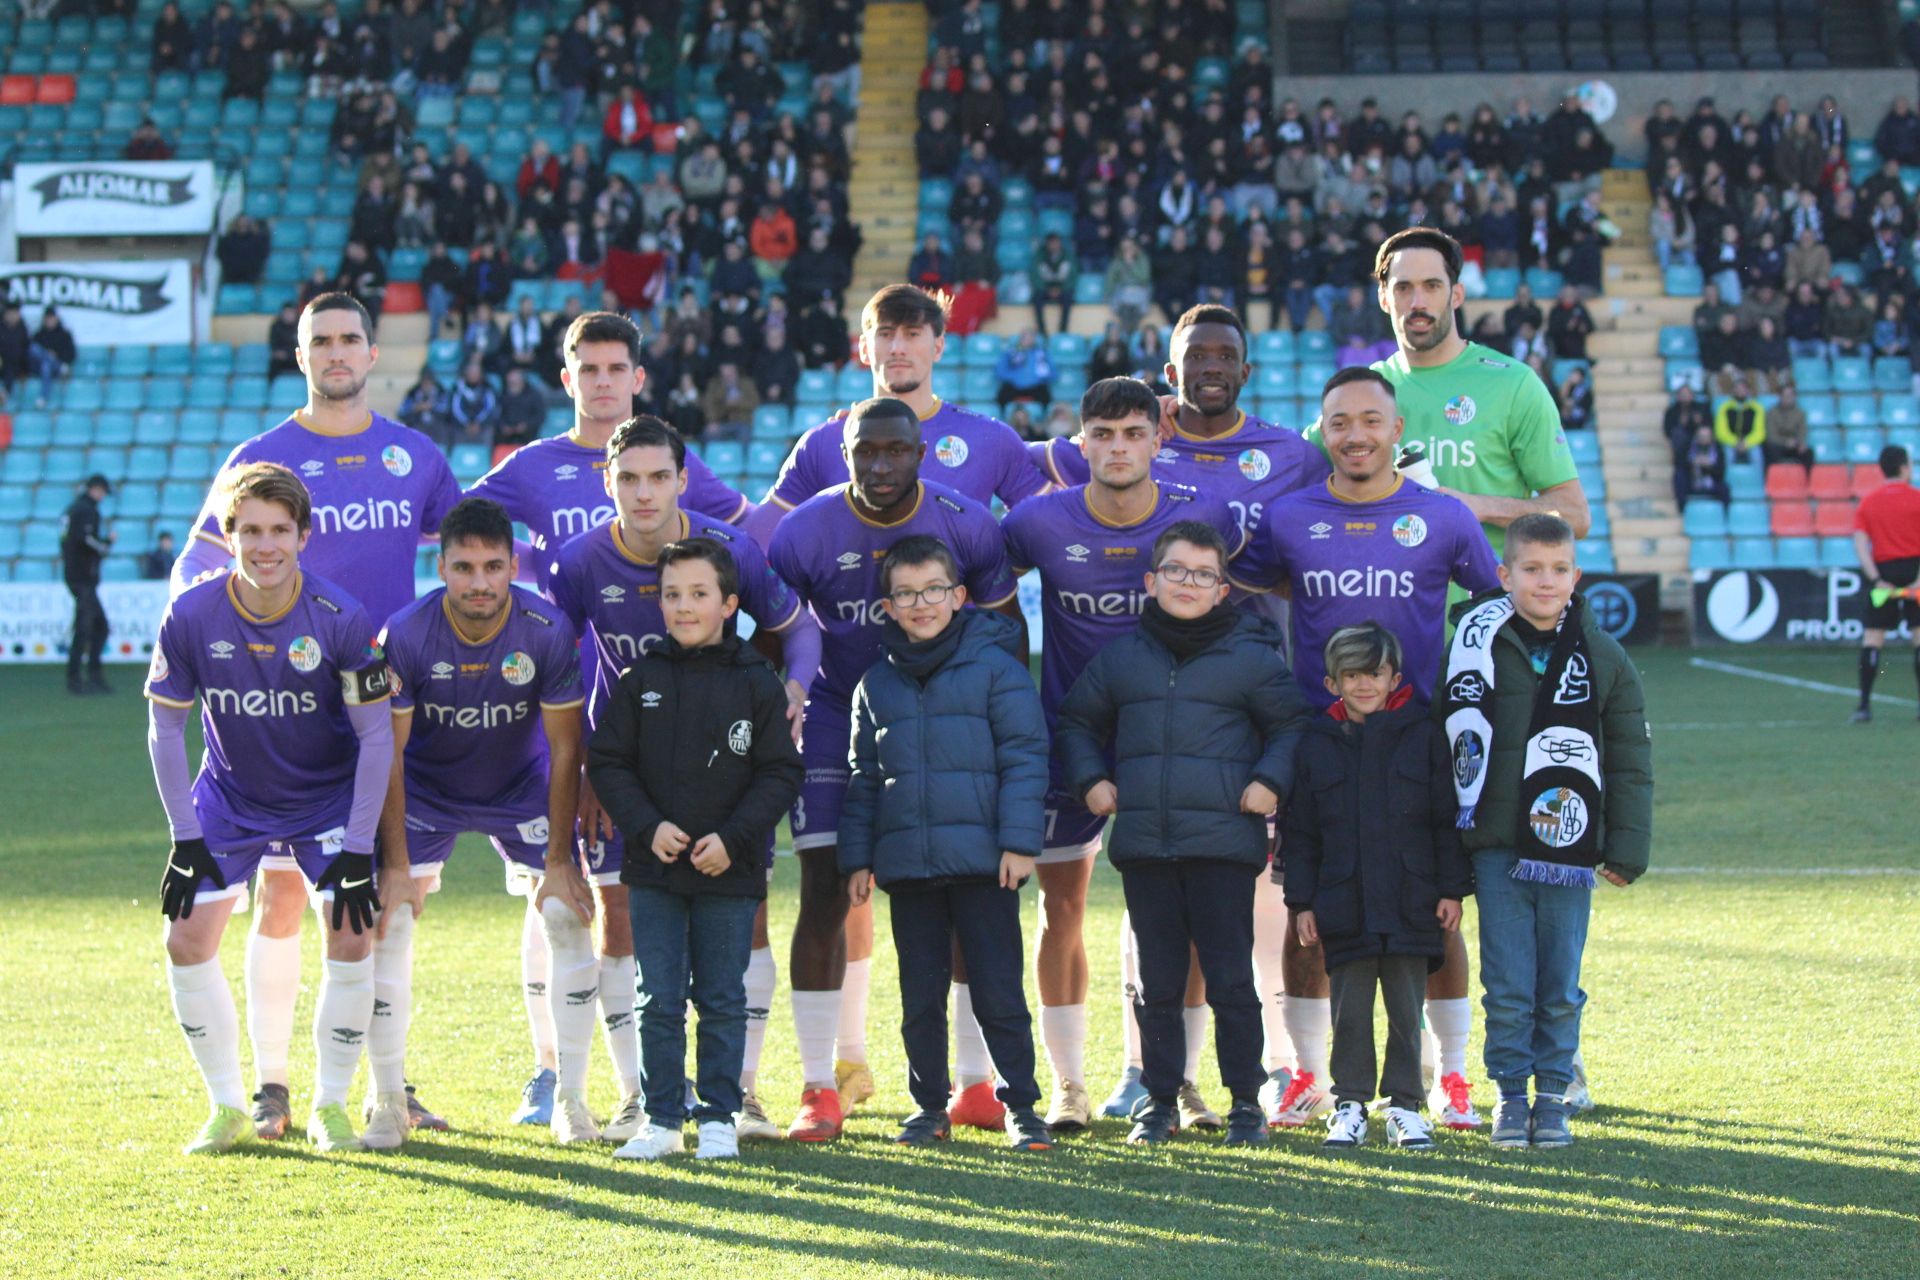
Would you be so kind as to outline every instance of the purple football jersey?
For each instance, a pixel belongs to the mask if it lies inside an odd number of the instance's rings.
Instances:
[[[1047,488],[1047,483],[1028,455],[1022,438],[1010,427],[996,419],[940,400],[933,414],[921,421],[927,452],[922,464],[924,475],[986,507],[996,495],[1008,509]],[[827,422],[809,429],[794,446],[766,500],[790,511],[809,499],[849,480],[848,465],[842,453],[844,420]]]
[[[200,702],[206,752],[192,790],[196,810],[208,827],[275,838],[307,835],[328,820],[339,821],[351,801],[359,742],[345,711],[349,704],[376,703],[389,696],[385,662],[368,614],[352,597],[321,577],[304,573],[287,608],[269,618],[254,617],[240,606],[232,573],[220,573],[187,589],[172,601],[161,623],[145,688],[147,698],[183,709]]]
[[[984,506],[949,488],[922,479],[912,514],[895,524],[878,525],[863,517],[853,506],[849,484],[840,484],[802,503],[779,524],[767,555],[774,569],[812,609],[824,633],[821,670],[811,692],[849,706],[854,689],[879,654],[884,613],[880,603],[879,566],[888,549],[904,537],[924,533],[938,538],[951,550],[972,603],[983,608],[1001,605],[1018,593],[999,528]]]
[[[262,461],[284,464],[305,482],[313,503],[313,534],[301,557],[303,568],[342,585],[380,623],[414,599],[414,556],[423,536],[432,534],[462,494],[445,457],[428,436],[374,413],[367,427],[347,435],[317,432],[293,417],[234,448],[224,467]],[[226,548],[218,517],[210,508],[202,512],[195,535]]]
[[[588,713],[588,725],[597,725],[599,712],[625,669],[667,634],[659,600],[658,564],[638,560],[619,539],[617,522],[610,522],[568,541],[560,550],[548,589],[555,603],[575,628],[590,638],[594,651],[594,671]],[[760,629],[778,633],[793,625],[802,608],[788,584],[769,567],[767,555],[738,528],[682,511],[679,538],[704,537],[722,544],[733,556],[740,579],[740,607]]]
[[[505,458],[467,491],[467,496],[491,499],[501,505],[513,519],[527,526],[535,560],[536,580],[544,590],[560,548],[569,540],[614,519],[617,513],[605,487],[607,461],[604,449],[591,448],[565,435],[530,442]],[[736,523],[751,506],[746,498],[722,482],[698,456],[689,450],[685,464],[687,488],[680,498],[682,508],[722,523]]]
[[[504,616],[490,638],[473,644],[458,634],[447,611],[445,587],[427,594],[390,619],[381,640],[394,682],[394,709],[412,712],[404,756],[408,813],[436,831],[479,830],[488,832],[547,817],[548,749],[539,712],[581,706],[583,698],[575,631],[556,607],[532,592],[515,586]]]
[[[1443,659],[1449,582],[1456,582],[1472,594],[1497,587],[1497,560],[1479,521],[1461,501],[1401,479],[1388,495],[1364,504],[1341,498],[1324,483],[1272,503],[1246,552],[1233,566],[1232,576],[1240,585],[1263,589],[1290,581],[1294,671],[1310,703],[1323,708],[1336,699],[1324,687],[1324,644],[1338,628],[1373,620],[1394,633],[1403,647],[1404,675],[1420,701],[1431,702]]]
[[[1196,519],[1217,529],[1231,550],[1238,550],[1241,539],[1232,514],[1223,500],[1171,482],[1157,482],[1156,504],[1144,518],[1125,526],[1112,525],[1092,511],[1084,485],[1041,496],[1009,513],[1002,527],[1011,564],[1016,573],[1039,570],[1043,628],[1041,682],[1043,708],[1050,728],[1073,681],[1109,641],[1134,630],[1149,597],[1144,585],[1155,540],[1173,523]]]

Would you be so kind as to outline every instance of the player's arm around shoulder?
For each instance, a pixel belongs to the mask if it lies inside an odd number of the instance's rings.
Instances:
[[[1646,871],[1650,861],[1654,787],[1650,733],[1646,718],[1644,686],[1630,657],[1614,638],[1589,621],[1587,638],[1595,663],[1604,666],[1605,678],[1596,682],[1596,692],[1602,697],[1600,754],[1605,815],[1603,866],[1629,884]]]

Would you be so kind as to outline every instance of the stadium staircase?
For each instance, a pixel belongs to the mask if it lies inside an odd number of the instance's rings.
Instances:
[[[872,3],[866,8],[860,95],[855,118],[854,165],[848,193],[851,219],[863,229],[863,247],[855,263],[849,298],[856,305],[878,289],[901,278],[901,266],[914,254],[919,185],[914,146],[916,123],[915,102],[920,74],[926,63],[928,23],[924,5],[910,2]]]

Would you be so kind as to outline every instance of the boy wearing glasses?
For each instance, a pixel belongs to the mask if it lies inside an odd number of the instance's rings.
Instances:
[[[1226,605],[1228,548],[1216,528],[1194,520],[1175,524],[1156,539],[1145,583],[1149,598],[1136,631],[1107,644],[1076,681],[1061,710],[1056,739],[1063,775],[1091,813],[1117,815],[1107,853],[1120,873],[1140,952],[1140,991],[1134,1011],[1141,1031],[1145,1097],[1135,1105],[1130,1144],[1158,1144],[1176,1133],[1186,1038],[1182,1009],[1190,949],[1198,958],[1214,1017],[1220,1075],[1232,1097],[1227,1142],[1255,1145],[1268,1137],[1258,1094],[1263,1081],[1261,1008],[1251,964],[1255,881],[1267,862],[1266,819],[1279,809],[1293,774],[1293,752],[1307,719],[1303,699],[1279,650],[1280,632],[1271,622]]]
[[[891,895],[891,921],[899,963],[904,1037],[915,1109],[895,1141],[924,1146],[950,1137],[946,1014],[955,940],[971,979],[973,1011],[1002,1080],[997,1092],[1009,1143],[1017,1151],[1045,1150],[1053,1141],[1038,1115],[1031,1019],[1025,1002],[1018,890],[1032,874],[1041,845],[1047,774],[1047,731],[1027,666],[1021,629],[1004,616],[969,608],[954,556],[938,538],[915,534],[893,544],[880,568],[883,655],[862,678],[852,701],[851,777],[840,819],[838,861],[854,906],[866,903],[876,882]]]

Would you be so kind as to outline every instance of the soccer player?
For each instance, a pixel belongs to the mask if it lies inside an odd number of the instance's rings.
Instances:
[[[567,1029],[560,1035],[562,1088],[583,1089],[597,1001],[598,971],[588,932],[594,902],[575,858],[572,830],[577,808],[582,695],[576,633],[556,607],[512,582],[518,570],[511,519],[498,503],[466,498],[442,520],[438,571],[444,585],[390,618],[382,638],[393,681],[394,763],[381,825],[383,850],[396,865],[381,872],[383,897],[401,902],[400,883],[418,883],[412,911],[389,909],[374,942],[376,1009],[368,1045],[373,1101],[365,1137],[402,1141],[408,1125],[403,1061],[409,1022],[415,921],[462,832],[485,834],[503,858],[538,880],[532,905],[555,940],[553,949],[577,961],[549,991],[553,1022]],[[553,1122],[560,1141],[578,1141],[597,1133],[580,1103]]]
[[[949,297],[899,283],[877,291],[863,309],[858,346],[859,359],[872,372],[873,396],[899,399],[913,409],[932,460],[938,462],[937,482],[989,507],[996,496],[1007,509],[1049,487],[1028,458],[1021,436],[999,420],[946,402],[932,392],[932,372],[944,354]],[[746,526],[763,546],[768,546],[783,516],[812,496],[846,482],[843,442],[844,412],[808,430],[794,446],[778,478]],[[873,1079],[867,1067],[864,1035],[873,935],[871,904],[847,911],[845,931],[847,958],[836,1053],[838,1092],[849,1107],[873,1095]],[[956,971],[957,1000],[965,1003],[963,968]]]
[[[1853,540],[1863,577],[1873,590],[1912,590],[1920,579],[1920,491],[1913,488],[1911,459],[1905,447],[1888,444],[1877,459],[1885,482],[1862,499],[1855,513]],[[1859,664],[1860,704],[1850,718],[1854,724],[1871,721],[1871,696],[1887,631],[1905,621],[1912,634],[1916,680],[1920,682],[1920,601],[1907,597],[1890,597],[1868,609]]]
[[[839,1136],[844,1116],[834,1054],[849,947],[845,926],[849,900],[837,866],[837,823],[848,782],[852,693],[879,654],[882,621],[880,562],[889,547],[910,534],[933,534],[952,550],[971,600],[1017,619],[1025,630],[999,529],[983,505],[919,475],[927,450],[918,413],[904,400],[880,396],[855,406],[843,425],[843,463],[853,478],[803,502],[781,521],[767,555],[775,570],[811,608],[825,633],[824,657],[806,709],[802,747],[807,776],[790,824],[801,865],[801,898],[790,958],[794,1023],[803,1067],[803,1103],[787,1134],[798,1140],[827,1141]]]
[[[755,543],[740,530],[718,520],[683,514],[679,505],[688,481],[685,444],[676,431],[659,419],[642,414],[617,427],[608,443],[604,485],[617,513],[611,520],[579,535],[559,549],[548,585],[556,605],[591,642],[594,670],[585,732],[596,727],[623,670],[668,633],[661,613],[658,558],[663,547],[690,537],[709,538],[729,550],[739,571],[741,606],[756,623],[755,647],[787,667],[790,722],[796,726],[820,658],[820,632]],[[608,1047],[623,1089],[623,1105],[601,1136],[623,1142],[636,1136],[645,1122],[633,1012],[636,984],[627,890],[619,877],[626,854],[620,836],[602,810],[589,782],[581,783],[579,835],[598,903],[601,1009],[606,1016]],[[745,1102],[735,1130],[743,1138],[779,1136],[759,1105],[752,1075],[743,1076]],[[754,974],[749,960],[748,1005],[764,1011],[772,1000],[773,972]],[[755,1068],[766,1025],[765,1014],[749,1017],[747,1067]],[[556,1121],[569,1099],[563,1091]]]
[[[570,323],[561,341],[561,384],[574,404],[574,425],[565,435],[536,440],[511,453],[477,482],[467,493],[499,502],[528,532],[535,581],[545,590],[556,554],[569,539],[611,521],[616,514],[606,485],[607,443],[617,428],[633,416],[633,400],[645,386],[641,335],[631,320],[612,312],[583,312]],[[509,887],[529,898],[521,930],[523,991],[535,1054],[535,1071],[525,1086],[512,1122],[545,1125],[552,1121],[556,1063],[555,1030],[550,1015],[550,966],[546,929],[534,905],[530,884],[509,866]],[[740,524],[753,508],[747,498],[723,484],[695,454],[687,456],[685,507],[719,522]],[[756,971],[765,973],[766,996],[756,1007],[763,1010],[771,998],[773,971],[762,919],[756,927]],[[582,663],[592,661],[583,646]]]
[[[1235,585],[1256,591],[1287,585],[1296,675],[1316,711],[1335,700],[1324,685],[1324,646],[1335,630],[1365,622],[1377,622],[1399,637],[1404,649],[1403,671],[1415,698],[1431,704],[1442,663],[1446,608],[1450,583],[1473,593],[1498,586],[1497,560],[1478,521],[1462,501],[1407,481],[1393,466],[1403,428],[1390,382],[1375,369],[1354,366],[1336,373],[1324,388],[1320,429],[1335,470],[1325,484],[1296,492],[1269,506],[1248,550],[1234,566]],[[1305,975],[1289,988],[1284,1010],[1296,1051],[1296,1069],[1279,1100],[1268,1099],[1272,1124],[1300,1126],[1331,1105],[1326,1058],[1331,1008],[1318,990],[1325,979],[1318,955],[1295,939],[1287,949]],[[1475,1128],[1479,1124],[1464,1071],[1467,1015],[1460,1005],[1429,997],[1428,1021],[1443,1041],[1441,1070],[1430,1101],[1438,1119],[1451,1128]]]
[[[1126,376],[1096,382],[1081,398],[1079,443],[1090,477],[1087,482],[1035,498],[1010,512],[1002,527],[1015,574],[1039,570],[1042,602],[1042,705],[1050,733],[1073,680],[1111,639],[1133,632],[1149,595],[1141,587],[1156,539],[1176,523],[1195,520],[1216,527],[1229,549],[1237,552],[1241,541],[1233,514],[1221,497],[1153,477],[1152,460],[1158,448],[1159,401],[1148,384]],[[1038,867],[1042,912],[1036,966],[1041,1002],[1041,1035],[1056,1079],[1047,1125],[1070,1132],[1091,1124],[1091,1105],[1084,1083],[1089,975],[1081,928],[1090,878],[1107,822],[1066,791],[1055,759],[1047,804],[1044,846]],[[966,1020],[961,1021],[958,1117],[993,1100],[985,1049],[965,1041]],[[1205,1007],[1187,1010],[1189,1031],[1180,1107],[1189,1118],[1210,1114],[1193,1084],[1205,1041]]]
[[[321,898],[327,958],[315,1014],[316,1084],[307,1136],[324,1151],[362,1149],[344,1105],[373,1013],[372,931],[381,906],[375,883],[374,839],[393,749],[386,666],[366,611],[325,579],[303,574],[299,558],[313,527],[310,495],[290,469],[254,462],[227,474],[218,506],[219,528],[235,551],[235,566],[191,587],[172,602],[160,626],[147,682],[150,755],[173,841],[161,887],[173,1009],[210,1094],[212,1113],[186,1153],[222,1152],[250,1136],[252,1124],[245,1111],[237,1016],[217,952],[227,919],[257,864],[269,853],[291,857]],[[186,743],[187,716],[199,702],[206,748],[199,774],[190,779]]]
[[[259,461],[274,461],[296,472],[312,497],[312,539],[304,554],[306,567],[349,592],[378,627],[414,597],[414,554],[461,496],[444,454],[427,436],[370,411],[365,387],[378,355],[367,310],[348,293],[327,293],[309,301],[298,320],[296,358],[308,382],[308,403],[285,421],[234,448],[225,469]],[[299,934],[306,895],[293,859],[271,850],[261,861],[259,897],[246,958],[248,1028],[259,1086],[253,1100],[256,1131],[262,1139],[278,1139],[288,1128],[287,1060],[299,981]],[[214,496],[176,565],[171,589],[176,596],[201,576],[233,559],[221,527],[218,480]],[[410,1094],[414,1126],[445,1126]]]

